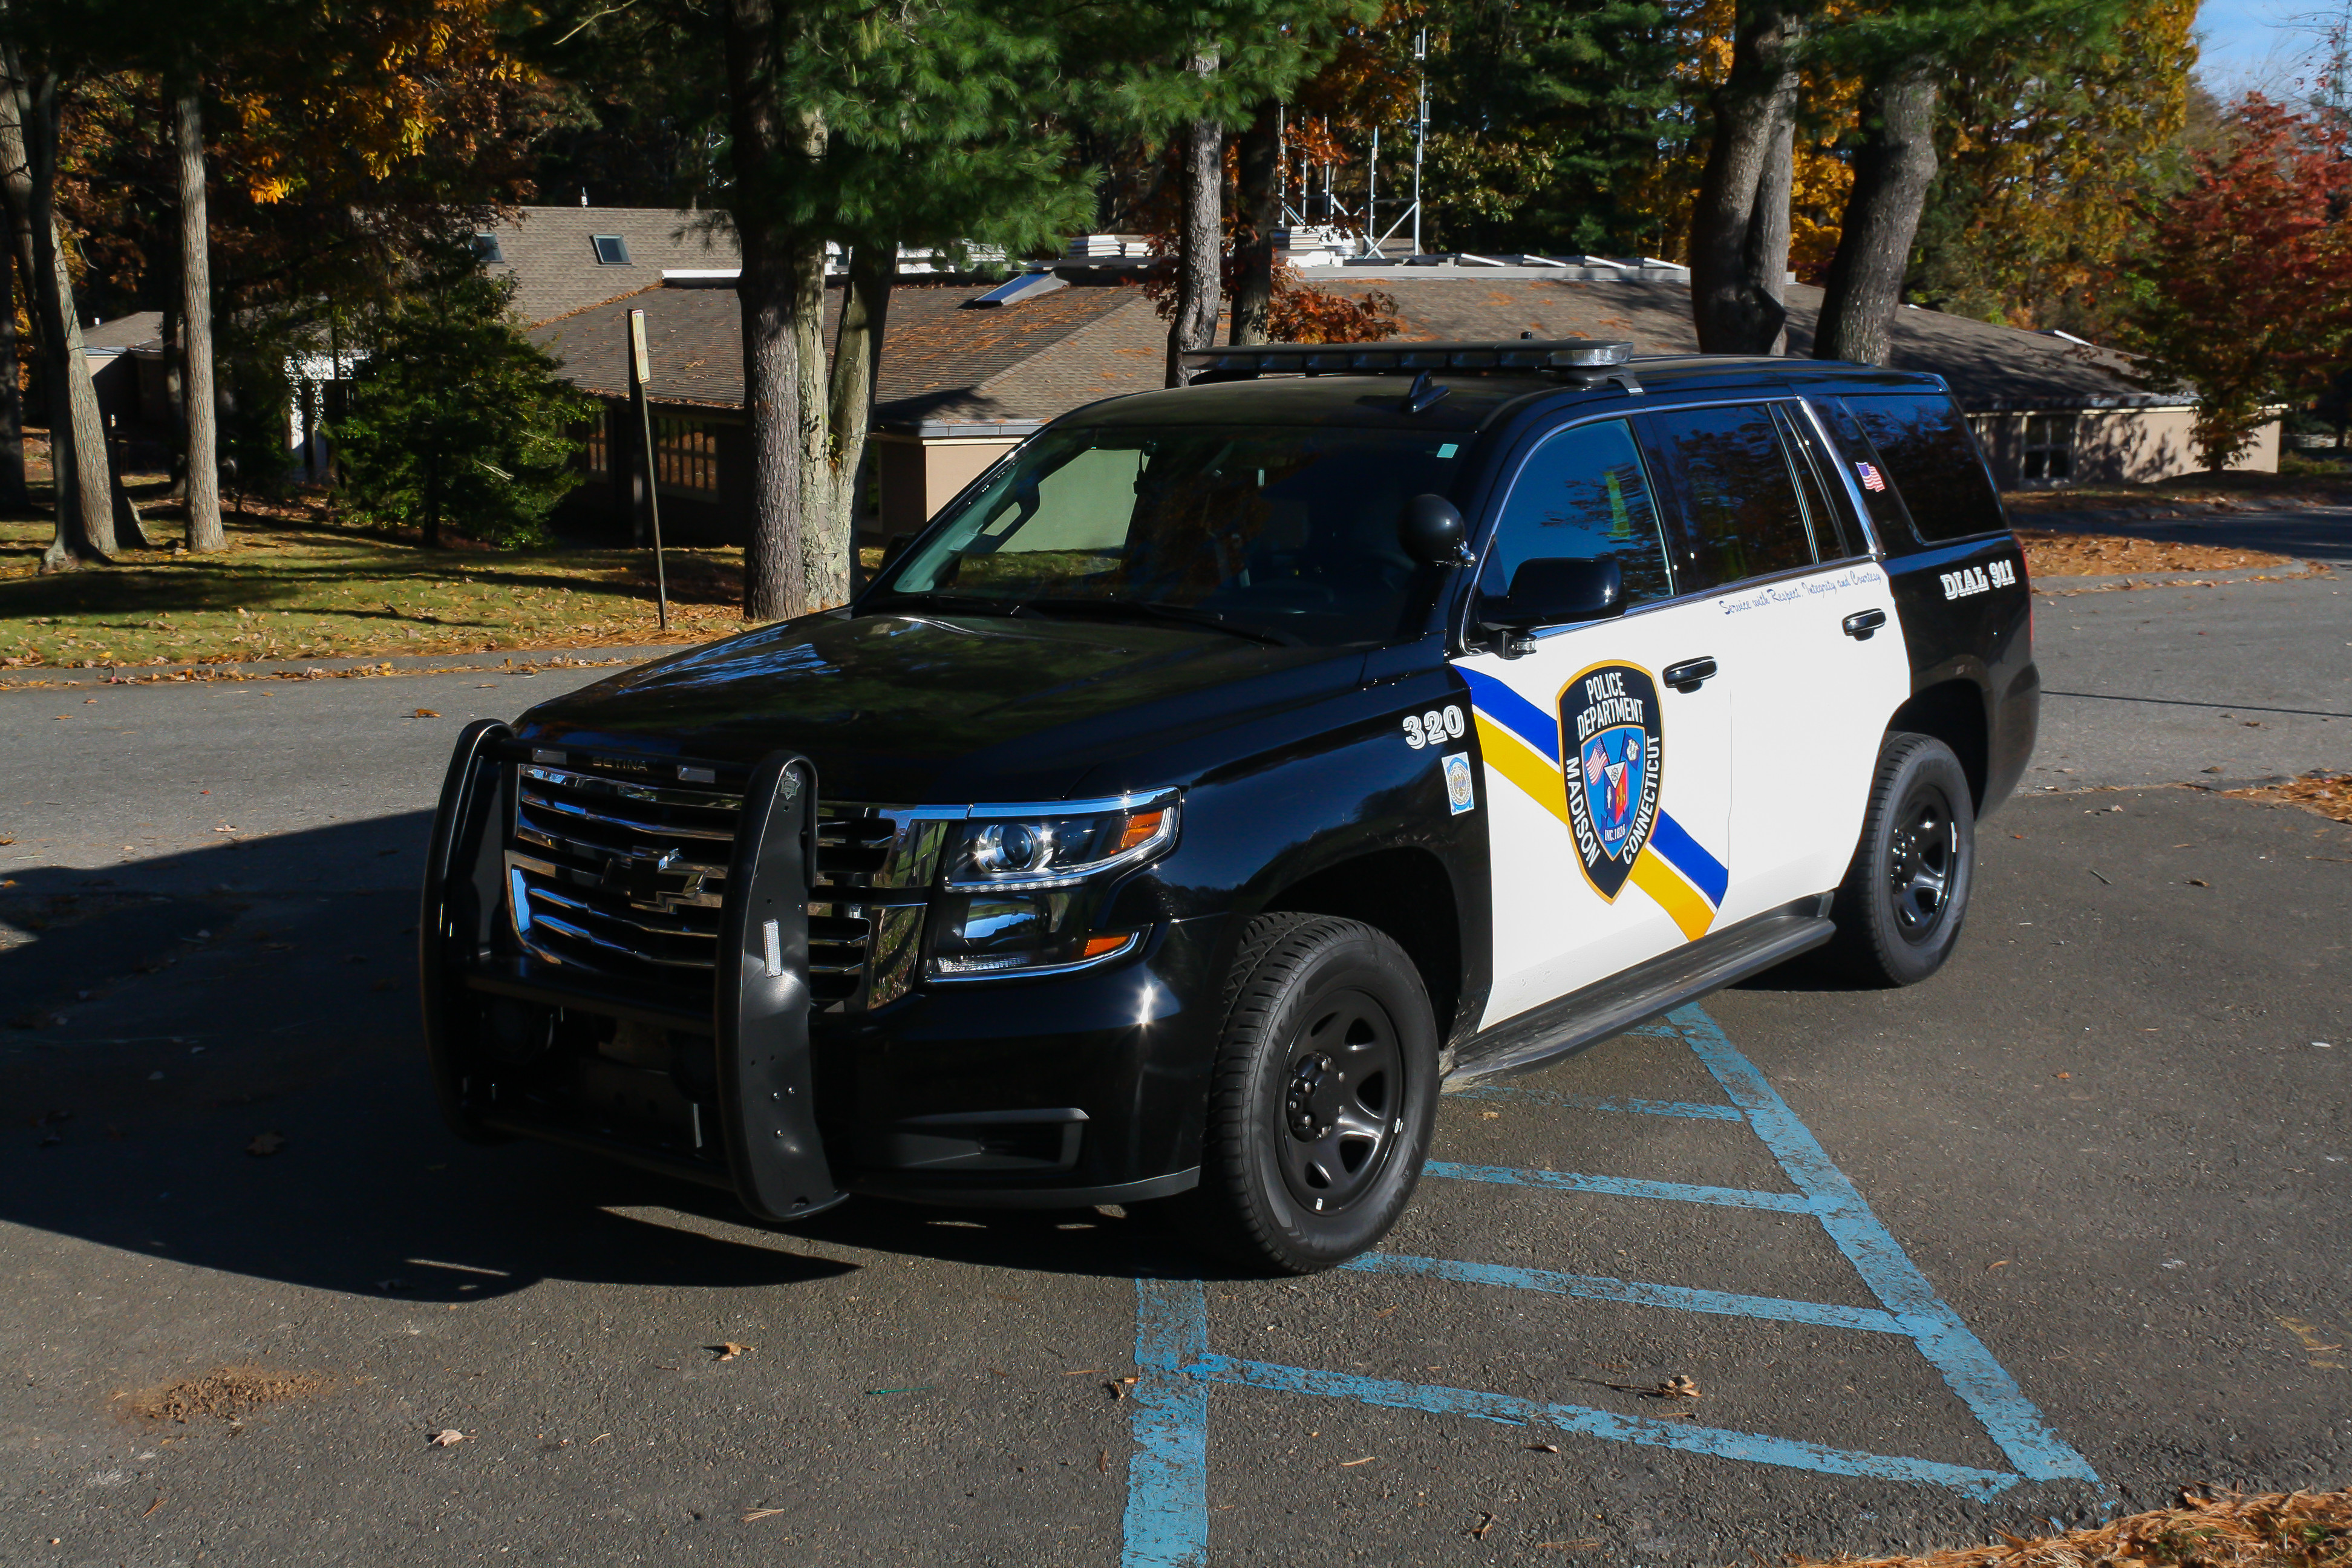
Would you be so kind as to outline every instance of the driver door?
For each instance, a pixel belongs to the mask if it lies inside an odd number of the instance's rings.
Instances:
[[[1535,558],[1616,556],[1624,578],[1625,614],[1607,620],[1536,631],[1532,650],[1509,658],[1496,647],[1473,651],[1455,661],[1472,699],[1490,842],[1494,983],[1481,1026],[1485,1028],[1704,935],[1724,897],[1729,802],[1729,710],[1720,680],[1688,680],[1687,667],[1711,657],[1718,619],[1711,603],[1679,600],[1646,462],[1628,420],[1606,419],[1572,426],[1548,435],[1515,475],[1481,568],[1480,593],[1502,595],[1520,563]],[[1685,690],[1668,683],[1668,670],[1685,675]]]

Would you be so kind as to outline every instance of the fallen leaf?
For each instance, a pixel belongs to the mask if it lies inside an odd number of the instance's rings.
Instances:
[[[2061,1071],[2054,1074],[2054,1078],[2061,1080],[2071,1080],[2071,1072]]]
[[[1107,1373],[1108,1369],[1077,1369],[1065,1372],[1064,1375],[1067,1376],[1085,1375],[1102,1375]]]
[[[1497,1120],[1500,1116],[1500,1112],[1493,1110],[1484,1110],[1480,1114],[1482,1120]]]
[[[414,717],[421,719],[431,718],[437,718],[441,716],[436,710],[422,708],[418,708],[414,710]]]
[[[2206,888],[2211,886],[2207,880],[2200,879],[2189,879],[2188,885],[2196,887]]]
[[[1538,1542],[1538,1549],[1569,1550],[1579,1551],[1598,1549],[1601,1543],[1597,1540],[1586,1538],[1566,1541]]]
[[[1550,1444],[1531,1444],[1526,1446],[1527,1451],[1535,1451],[1551,1454],[1557,1454],[1560,1451],[1558,1445]]]
[[[1670,1397],[1698,1398],[1701,1393],[1698,1384],[1687,1375],[1676,1374],[1658,1386],[1657,1393],[1662,1396]]]
[[[1341,1462],[1339,1468],[1353,1468],[1372,1462],[1375,1457],[1368,1456],[1362,1458],[1348,1461]]]
[[[286,1141],[282,1135],[271,1131],[259,1134],[251,1139],[246,1148],[246,1152],[251,1156],[263,1157],[273,1155],[285,1146]]]
[[[748,1510],[742,1516],[742,1522],[748,1523],[785,1513],[785,1510],[773,1508]]]
[[[1109,1393],[1114,1402],[1123,1400],[1126,1396],[1126,1388],[1121,1384],[1113,1381],[1103,1385]]]
[[[1490,1512],[1483,1512],[1480,1523],[1469,1532],[1473,1539],[1482,1540],[1491,1529],[1496,1521],[1496,1516]]]
[[[455,1428],[447,1428],[434,1434],[429,1442],[429,1446],[436,1447],[451,1447],[467,1439],[466,1435]]]
[[[755,1346],[728,1342],[714,1345],[703,1347],[714,1352],[716,1361],[720,1363],[730,1362],[751,1352]]]
[[[160,1509],[164,1499],[160,1493],[158,1496],[146,1510],[141,1515],[142,1519],[151,1516]]]
[[[1996,1261],[1987,1266],[1986,1271],[1990,1272],[2002,1267],[2010,1266],[2011,1260],[2004,1258]]]

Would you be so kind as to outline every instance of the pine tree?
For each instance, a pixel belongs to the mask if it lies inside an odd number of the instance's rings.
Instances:
[[[351,413],[331,428],[344,471],[343,501],[356,516],[380,523],[418,527],[426,546],[440,545],[445,529],[507,547],[539,542],[547,538],[546,515],[582,478],[570,461],[583,445],[574,432],[597,407],[557,378],[558,363],[522,336],[507,310],[512,285],[468,271],[435,278],[386,310],[375,326],[355,378]]]

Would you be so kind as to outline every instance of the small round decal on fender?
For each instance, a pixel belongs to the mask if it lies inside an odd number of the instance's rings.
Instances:
[[[1663,763],[1662,728],[1656,686],[1650,673],[1632,665],[1604,663],[1578,673],[1560,692],[1559,710],[1563,773],[1570,825],[1580,862],[1589,881],[1605,900],[1614,901],[1655,826]]]

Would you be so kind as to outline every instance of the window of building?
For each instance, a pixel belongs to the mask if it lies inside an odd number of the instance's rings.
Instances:
[[[720,490],[718,430],[714,426],[692,420],[659,416],[655,422],[655,472],[659,489],[698,496],[716,497]]]
[[[2030,415],[2025,421],[2021,473],[2024,481],[2065,482],[2073,479],[2076,418],[2072,413]]]
[[[498,234],[486,232],[474,235],[474,245],[478,259],[487,265],[503,264],[503,255]]]
[[[609,419],[599,417],[581,426],[577,433],[584,441],[581,460],[587,472],[599,475],[610,475],[611,469]]]
[[[632,263],[625,237],[617,235],[595,235],[591,237],[596,260],[600,265],[626,266]]]

